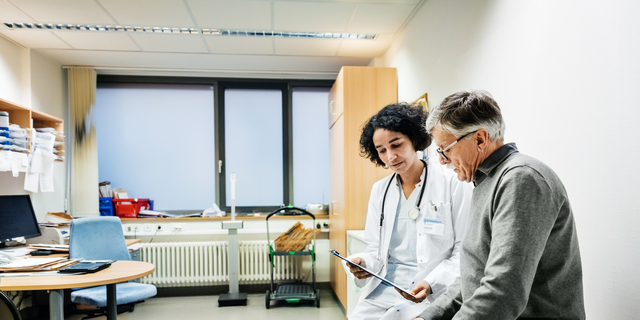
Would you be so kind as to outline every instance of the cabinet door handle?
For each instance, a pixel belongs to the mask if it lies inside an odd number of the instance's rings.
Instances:
[[[331,201],[330,204],[330,210],[333,215],[337,215],[339,214],[335,212],[335,203],[337,203],[337,201]]]
[[[334,108],[335,110],[335,102],[336,101],[332,100],[331,99],[329,108],[330,114],[331,116],[335,115]]]

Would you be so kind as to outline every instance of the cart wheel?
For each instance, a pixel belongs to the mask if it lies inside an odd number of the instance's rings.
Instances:
[[[266,309],[269,309],[270,307],[270,290],[267,290],[266,293],[265,299],[265,303]]]
[[[318,290],[320,289],[316,290],[316,307],[319,308],[320,308],[320,290]]]

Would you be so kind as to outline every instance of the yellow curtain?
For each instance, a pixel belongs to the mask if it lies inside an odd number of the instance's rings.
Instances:
[[[71,151],[71,170],[69,206],[70,212],[74,217],[85,216],[99,216],[98,185],[98,164],[96,130],[94,112],[97,77],[94,69],[86,68],[68,68],[68,77],[69,105]]]

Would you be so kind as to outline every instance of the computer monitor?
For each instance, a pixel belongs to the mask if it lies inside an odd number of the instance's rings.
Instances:
[[[18,237],[33,238],[41,235],[40,229],[36,217],[29,195],[7,195],[3,196],[0,196],[0,243],[10,239]]]

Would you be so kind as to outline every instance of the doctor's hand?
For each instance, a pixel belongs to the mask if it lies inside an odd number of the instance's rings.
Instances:
[[[415,296],[417,297],[415,298],[414,298],[409,295],[408,295],[397,289],[396,289],[405,299],[418,303],[422,302],[428,295],[432,293],[432,291],[430,285],[427,281],[423,280],[419,281],[413,289],[408,291]]]
[[[354,265],[352,264],[356,264],[366,268],[366,264],[364,260],[358,257],[351,259],[351,263],[347,263],[348,268],[349,267],[350,271],[356,278],[361,279],[372,277],[371,273],[366,272]]]

